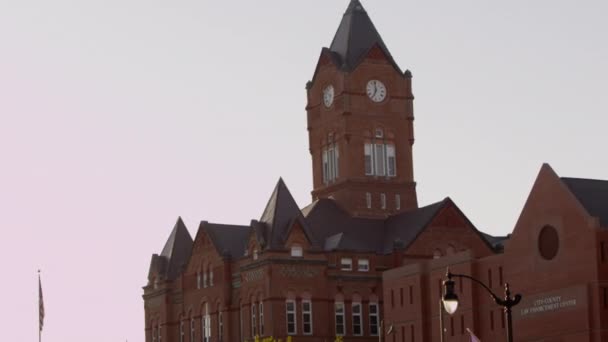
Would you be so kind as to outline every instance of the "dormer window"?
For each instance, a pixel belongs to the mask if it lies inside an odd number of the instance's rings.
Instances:
[[[291,247],[291,256],[294,257],[303,257],[303,249],[302,247],[298,245],[295,245]]]
[[[363,272],[368,272],[369,270],[369,259],[358,259],[358,271]]]
[[[253,251],[253,260],[257,260],[258,258],[258,251],[259,250],[255,249]]]
[[[343,271],[352,271],[352,258],[341,258],[340,265],[340,269]]]

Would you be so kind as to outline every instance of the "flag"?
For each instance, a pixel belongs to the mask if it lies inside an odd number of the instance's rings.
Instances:
[[[44,319],[45,313],[43,299],[43,295],[41,286],[40,273],[39,276],[39,331],[43,330]]]
[[[481,342],[481,340],[475,336],[473,332],[468,328],[467,329],[468,334],[469,332],[470,338],[470,342]]]

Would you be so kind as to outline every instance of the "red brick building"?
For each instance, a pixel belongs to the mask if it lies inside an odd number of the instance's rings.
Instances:
[[[478,231],[450,198],[419,208],[413,172],[414,117],[411,73],[400,69],[359,1],[351,0],[330,47],[322,49],[312,79],[307,85],[307,115],[313,179],[312,203],[303,208],[297,205],[284,182],[280,179],[259,219],[244,225],[226,225],[202,221],[193,240],[180,218],[160,254],[153,255],[144,292],[146,342],[249,341],[255,336],[283,338],[291,335],[295,341],[332,341],[336,335],[343,335],[346,341],[377,341],[380,335],[390,341],[439,341],[438,312],[442,281],[447,265],[455,272],[474,275],[498,292],[505,279],[525,297],[515,312],[516,341],[600,341],[608,308],[607,285],[601,282],[608,269],[604,264],[608,222],[608,182],[577,179],[559,179],[547,165],[543,167],[511,238],[492,237]],[[504,339],[504,323],[498,307],[480,290],[465,280],[456,284],[461,306],[454,316],[445,316],[445,341],[469,341],[464,329],[471,328],[484,342]]]

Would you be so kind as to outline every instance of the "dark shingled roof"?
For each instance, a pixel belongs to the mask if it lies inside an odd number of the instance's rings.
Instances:
[[[391,254],[397,240],[404,247],[409,246],[437,214],[442,207],[447,203],[448,199],[431,205],[392,216],[385,220],[360,218],[352,217],[340,207],[332,199],[320,199],[311,207],[306,208],[307,214],[306,218],[313,233],[317,238],[324,241],[324,250],[343,250],[363,252],[375,252],[381,254]]]
[[[608,228],[608,181],[604,180],[585,179],[575,178],[560,178],[562,180],[590,215],[598,218],[602,227]]]
[[[394,247],[394,242],[399,241],[403,243],[403,247],[409,246],[418,236],[450,199],[447,199],[430,205],[389,217],[386,221],[386,232],[383,250],[385,254],[391,253]]]
[[[387,57],[391,64],[401,73],[401,70],[393,58],[367,13],[361,4],[359,0],[351,0],[351,1],[345,13],[329,49],[332,53],[337,54],[341,62],[340,66],[342,70],[350,72],[356,68],[366,55],[374,46],[378,46]]]
[[[229,256],[233,258],[238,258],[243,256],[252,227],[247,226],[216,224],[202,222],[200,228],[206,231],[220,255],[225,256]]]
[[[283,241],[286,237],[286,233],[295,219],[302,214],[297,204],[285,184],[281,177],[278,182],[269,200],[261,217],[260,222],[265,224],[264,241],[267,248],[276,249],[283,248]],[[309,237],[313,235],[308,230],[307,226],[304,221],[303,228]]]
[[[160,255],[160,259],[165,258],[165,261],[155,261],[153,256],[153,264],[162,265],[162,263],[166,263],[166,267],[162,267],[166,272],[165,277],[169,280],[175,279],[181,272],[187,262],[192,250],[193,241],[181,217],[179,217]]]

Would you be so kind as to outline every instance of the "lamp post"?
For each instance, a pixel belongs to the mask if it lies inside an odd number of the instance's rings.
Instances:
[[[522,297],[519,293],[512,297],[511,294],[508,283],[505,283],[505,292],[504,299],[502,299],[492,292],[490,288],[480,281],[470,276],[462,274],[454,274],[447,270],[447,279],[443,283],[445,289],[445,293],[443,299],[443,304],[447,313],[451,315],[458,309],[458,298],[454,290],[454,286],[455,284],[452,278],[466,278],[480,285],[488,292],[495,303],[503,307],[503,308],[507,323],[507,342],[513,342],[512,321],[512,307],[518,304],[521,300]]]

